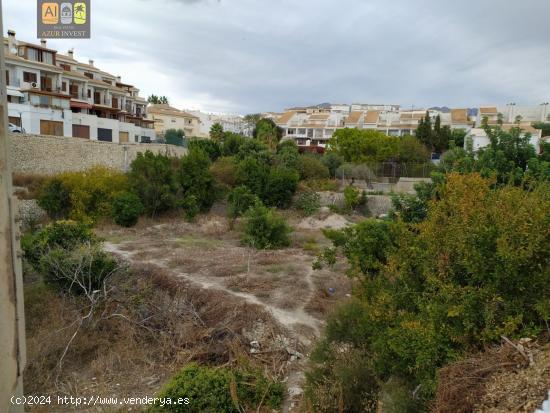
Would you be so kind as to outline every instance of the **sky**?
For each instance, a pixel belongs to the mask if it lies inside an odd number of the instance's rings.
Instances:
[[[91,0],[92,36],[90,40],[48,40],[48,45],[62,53],[74,47],[76,59],[86,62],[91,58],[103,70],[122,77],[125,83],[135,84],[145,97],[151,94],[166,95],[173,106],[184,109],[241,114],[283,110],[289,107],[323,103],[386,103],[418,108],[438,106],[463,107],[511,103],[536,105],[550,100],[550,0],[413,0]],[[3,0],[4,36],[9,28],[15,30],[19,39],[36,43],[36,0]]]

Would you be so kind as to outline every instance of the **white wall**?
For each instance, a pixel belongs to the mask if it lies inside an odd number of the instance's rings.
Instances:
[[[40,134],[40,120],[62,121],[64,125],[64,136],[72,136],[72,119],[73,113],[69,110],[54,109],[38,107],[27,104],[8,103],[8,112],[9,116],[18,117],[22,118],[22,127],[25,129],[27,133],[36,134]]]

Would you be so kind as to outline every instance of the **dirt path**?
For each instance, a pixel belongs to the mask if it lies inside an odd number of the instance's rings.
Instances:
[[[307,313],[305,309],[307,303],[313,294],[313,284],[312,275],[313,271],[310,264],[304,277],[308,286],[308,291],[304,292],[304,297],[303,302],[298,308],[290,310],[285,310],[271,304],[267,303],[259,298],[254,294],[232,290],[225,286],[220,278],[214,277],[210,277],[198,274],[193,274],[177,271],[171,268],[167,260],[152,259],[142,260],[135,258],[139,251],[125,251],[115,244],[110,242],[105,242],[104,247],[105,251],[112,253],[121,257],[133,264],[151,264],[168,271],[179,277],[183,278],[188,281],[205,289],[209,289],[220,290],[242,299],[248,303],[262,306],[267,311],[282,325],[292,331],[296,332],[295,328],[297,324],[305,325],[313,330],[316,336],[320,334],[321,321]],[[306,337],[301,336],[300,339],[308,345],[310,340]],[[311,259],[305,255],[299,258],[307,259]]]

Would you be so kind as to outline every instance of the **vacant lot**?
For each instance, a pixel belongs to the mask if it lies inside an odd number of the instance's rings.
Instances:
[[[143,221],[136,227],[129,229],[106,225],[96,232],[105,239],[104,248],[116,255],[128,269],[107,283],[110,291],[100,313],[85,322],[72,340],[83,302],[67,298],[32,283],[27,286],[29,365],[26,377],[26,392],[34,394],[90,394],[102,396],[152,396],[175,371],[192,361],[215,366],[249,363],[263,369],[268,375],[284,380],[291,393],[283,409],[291,411],[292,401],[300,398],[303,373],[309,350],[321,332],[328,313],[351,292],[351,287],[342,267],[317,271],[312,270],[312,264],[319,249],[328,244],[317,225],[314,229],[298,229],[293,234],[293,244],[288,250],[260,251],[242,246],[239,221],[232,230],[225,216],[212,214],[200,218],[194,223],[187,223],[178,217]],[[289,213],[288,220],[293,227],[298,228],[303,220]],[[32,411],[49,411],[36,406]]]

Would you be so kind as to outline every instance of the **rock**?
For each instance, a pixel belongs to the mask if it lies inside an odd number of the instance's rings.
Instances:
[[[304,357],[303,354],[302,354],[295,350],[291,348],[286,348],[287,353],[292,356],[291,359],[293,362],[292,357],[294,357],[296,361],[296,359],[301,359]]]
[[[291,387],[288,389],[288,393],[290,397],[297,397],[303,394],[303,389],[299,387]]]
[[[256,340],[250,342],[250,347],[254,349],[260,349],[260,345],[258,341]]]

